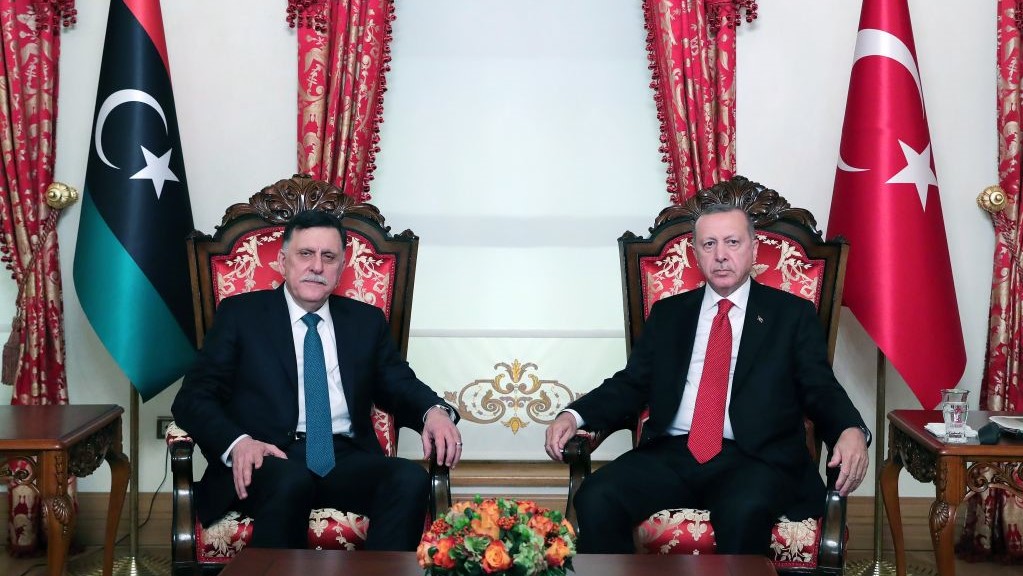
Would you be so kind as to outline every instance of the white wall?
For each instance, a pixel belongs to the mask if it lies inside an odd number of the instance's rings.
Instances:
[[[474,379],[493,377],[497,362],[534,361],[541,375],[584,391],[624,361],[616,238],[626,229],[642,234],[667,202],[638,0],[399,1],[374,197],[396,232],[409,227],[421,236],[410,359],[421,376],[439,390],[456,391]],[[284,23],[285,2],[179,0],[164,3],[165,26],[196,227],[210,232],[227,206],[295,170],[295,37]],[[826,225],[858,16],[858,3],[793,0],[761,5],[759,21],[738,31],[738,171],[782,192],[793,204],[811,209],[822,227]],[[962,385],[978,391],[983,359],[992,241],[987,217],[973,204],[977,192],[996,181],[994,118],[994,7],[953,0],[910,1],[969,361]],[[107,2],[79,2],[79,26],[63,34],[57,180],[83,187]],[[73,403],[114,402],[128,406],[128,384],[84,319],[70,279],[79,207],[69,208],[59,227],[64,277],[70,397]],[[869,424],[874,422],[875,349],[848,311],[843,316],[836,370]],[[542,459],[539,423],[518,431],[465,424],[467,458],[497,454]],[[142,491],[155,489],[164,471],[163,446],[152,437],[155,415],[167,414],[176,385],[142,407]],[[895,372],[889,371],[886,408],[920,407]],[[106,490],[106,468],[81,484],[83,490]],[[904,479],[903,494],[933,495],[932,488]],[[401,451],[415,457],[418,438],[406,432]],[[619,439],[596,454],[607,458],[626,444]],[[873,494],[869,482],[857,494]]]

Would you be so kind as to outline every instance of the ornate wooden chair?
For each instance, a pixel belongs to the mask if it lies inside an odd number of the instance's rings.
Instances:
[[[752,273],[758,282],[796,294],[814,303],[827,335],[829,360],[833,360],[848,248],[844,240],[824,242],[812,215],[804,209],[793,208],[777,192],[739,176],[698,193],[681,206],[669,206],[658,215],[647,239],[627,232],[619,239],[623,289],[627,352],[642,333],[647,314],[657,300],[702,286],[705,280],[697,267],[692,242],[695,222],[705,206],[717,203],[737,205],[752,215],[760,245]],[[779,571],[821,574],[841,574],[845,549],[845,499],[833,488],[838,474],[829,474],[825,517],[794,521],[781,517],[772,532],[772,560]],[[637,527],[634,534],[638,552],[670,554],[707,554],[715,551],[714,532],[708,510],[676,509],[657,512]],[[565,460],[571,465],[567,517],[575,523],[574,495],[590,470],[590,453],[612,430],[585,431],[565,445]],[[807,447],[815,462],[819,462],[821,441],[816,437],[812,423],[806,419]],[[639,440],[647,413],[625,426],[632,430],[634,445]]]
[[[348,233],[345,266],[337,294],[381,307],[404,357],[407,351],[418,238],[409,230],[392,236],[378,209],[369,204],[356,204],[336,187],[299,174],[262,189],[246,202],[229,207],[213,237],[196,232],[187,240],[197,335],[199,346],[213,321],[215,309],[222,299],[237,293],[276,288],[284,281],[276,263],[286,220],[301,210],[323,210],[339,216]],[[253,521],[232,511],[205,530],[198,522],[193,504],[192,454],[194,444],[185,431],[171,425],[167,438],[171,454],[173,478],[172,552],[174,575],[216,573],[251,540]],[[310,548],[355,550],[363,546],[370,518],[334,509],[315,509],[310,514],[308,540]],[[431,462],[431,501],[427,503],[430,517],[450,506],[450,489],[448,469]],[[394,457],[397,449],[397,430],[390,415],[374,408],[372,418],[377,438],[386,453]]]

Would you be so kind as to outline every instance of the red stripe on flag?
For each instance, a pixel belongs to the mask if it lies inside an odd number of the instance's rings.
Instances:
[[[123,0],[125,4],[146,31],[162,59],[169,77],[170,72],[163,25],[161,8],[159,0]]]

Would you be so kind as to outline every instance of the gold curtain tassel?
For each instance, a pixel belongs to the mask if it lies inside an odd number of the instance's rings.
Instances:
[[[14,385],[18,366],[20,358],[20,326],[14,326],[8,339],[4,345],[0,359],[0,383],[10,386]],[[19,319],[15,318],[15,324],[21,323]]]

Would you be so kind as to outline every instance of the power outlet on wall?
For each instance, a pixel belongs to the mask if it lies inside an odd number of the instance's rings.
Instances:
[[[173,417],[169,416],[158,416],[156,420],[156,437],[161,440],[165,438],[167,431],[169,427],[174,421]]]

